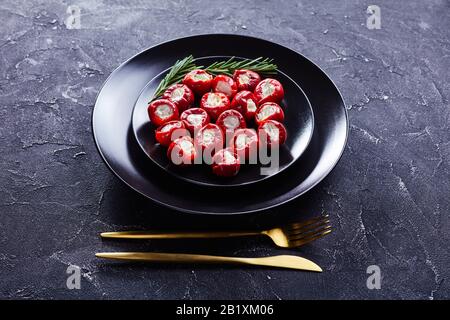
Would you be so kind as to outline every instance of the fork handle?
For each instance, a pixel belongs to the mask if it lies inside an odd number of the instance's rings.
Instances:
[[[171,239],[194,238],[225,238],[232,237],[251,236],[260,235],[263,233],[259,231],[247,231],[225,232],[221,231],[217,232],[168,232],[146,231],[126,231],[122,232],[107,232],[101,233],[101,238],[109,238],[132,239]]]

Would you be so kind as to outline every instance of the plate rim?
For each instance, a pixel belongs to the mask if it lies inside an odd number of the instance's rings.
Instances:
[[[133,109],[131,115],[131,125],[133,133],[137,143],[144,154],[156,165],[161,169],[167,172],[176,178],[195,185],[199,185],[204,187],[223,188],[225,189],[234,187],[249,186],[259,182],[265,181],[288,169],[292,165],[297,162],[308,148],[309,144],[311,143],[315,128],[315,117],[311,102],[306,94],[299,84],[292,79],[289,75],[282,71],[277,69],[282,75],[290,80],[300,91],[307,103],[307,108],[309,112],[311,121],[311,128],[308,133],[308,138],[303,150],[301,152],[296,159],[282,169],[273,174],[257,180],[243,183],[225,184],[223,185],[198,181],[184,177],[169,170],[153,159],[148,153],[137,137],[136,129],[134,125],[135,114],[137,108],[137,104],[145,90],[152,81],[169,70],[171,68],[167,68],[151,79],[141,90],[133,106]],[[201,57],[198,59],[212,58],[218,56],[206,56],[205,57]],[[229,56],[223,56],[226,58]],[[242,59],[248,59],[247,57]]]
[[[145,48],[129,58],[116,67],[104,81],[97,94],[91,117],[91,124],[92,134],[96,148],[100,155],[102,160],[113,174],[118,178],[126,185],[136,192],[162,206],[173,210],[196,215],[204,215],[231,216],[242,215],[265,211],[275,208],[294,200],[307,193],[325,179],[341,160],[347,144],[350,130],[350,126],[347,105],[341,92],[331,77],[317,64],[301,53],[284,45],[259,37],[245,35],[225,33],[202,33],[173,38],[166,41],[160,42],[152,46]],[[94,126],[94,121],[96,113],[95,111],[98,103],[98,99],[108,82],[121,68],[132,60],[146,51],[165,44],[176,41],[193,37],[201,37],[204,36],[221,36],[244,37],[251,38],[255,40],[272,43],[301,56],[318,69],[328,78],[342,101],[344,114],[346,123],[346,127],[345,137],[342,149],[340,150],[339,155],[334,162],[323,175],[302,192],[276,204],[271,205],[264,208],[226,213],[216,213],[205,211],[187,209],[178,206],[174,206],[169,203],[165,203],[159,200],[145,194],[124,180],[111,166],[108,162],[105,156],[101,150],[96,137],[96,130]]]

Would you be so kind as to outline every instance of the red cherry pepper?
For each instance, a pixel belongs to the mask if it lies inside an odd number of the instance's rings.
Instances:
[[[255,117],[256,124],[259,126],[260,125],[264,122],[268,120],[275,120],[281,122],[285,121],[284,120],[284,113],[282,109],[277,103],[271,102],[268,102],[261,104],[257,111]]]
[[[155,134],[156,140],[162,145],[168,147],[172,141],[183,136],[189,135],[189,133],[185,126],[184,122],[177,120],[167,122],[159,127],[155,130]]]
[[[246,123],[244,117],[237,110],[229,109],[220,114],[216,122],[216,123],[222,130],[228,141],[232,136],[235,130],[242,128],[246,128]]]
[[[266,102],[274,102],[278,103],[283,99],[284,95],[284,90],[280,82],[274,79],[268,78],[259,83],[254,90],[254,94],[257,100],[259,105],[260,105]]]
[[[258,129],[258,134],[260,145],[260,147],[266,145],[266,146],[277,145],[281,145],[285,143],[287,137],[287,133],[286,129],[283,124],[277,121],[273,120],[267,120],[260,125]]]
[[[183,84],[187,85],[190,88],[196,93],[200,95],[210,90],[213,77],[205,71],[204,70],[196,69],[186,74],[183,80]]]
[[[187,86],[183,84],[174,84],[167,89],[162,96],[162,98],[167,99],[173,102],[177,107],[180,113],[181,112],[189,108],[194,102],[195,97],[193,91]]]
[[[226,177],[230,177],[235,176],[239,172],[240,166],[240,162],[239,158],[235,152],[231,148],[227,148],[218,151],[213,157],[212,169],[213,173],[219,176]]]
[[[212,88],[214,92],[219,92],[225,94],[230,100],[237,92],[237,85],[235,81],[230,77],[225,75],[218,75],[213,79],[212,84]]]
[[[238,87],[238,91],[246,90],[250,91],[253,91],[257,85],[261,80],[261,78],[258,73],[255,72],[250,70],[243,69],[239,69],[234,71],[233,78],[235,82],[236,82]]]
[[[178,165],[186,165],[193,164],[197,154],[194,144],[193,139],[189,136],[184,136],[173,141],[168,148],[167,155],[169,159],[173,164]]]
[[[203,150],[214,147],[218,150],[223,148],[224,140],[223,132],[218,125],[212,123],[207,124],[198,131],[195,137],[195,145]]]
[[[210,92],[205,94],[204,94],[201,100],[200,105],[203,109],[207,111],[211,119],[215,121],[222,112],[230,108],[230,102],[228,98],[225,94],[219,92],[215,93]]]
[[[210,118],[208,114],[204,109],[198,108],[191,108],[186,110],[181,114],[180,118],[184,123],[186,127],[190,132],[194,134],[194,132],[204,126],[210,122]]]
[[[254,129],[245,128],[236,130],[230,143],[230,147],[235,150],[236,153],[239,157],[243,164],[245,160],[257,155],[258,141],[258,135]]]
[[[172,101],[165,99],[160,99],[154,101],[149,104],[148,109],[148,114],[151,121],[155,126],[160,126],[165,123],[174,120],[178,120],[179,116],[178,110],[176,106]]]
[[[200,129],[197,133],[195,137],[194,142],[198,154],[201,153],[202,159],[206,164],[211,164],[212,156],[219,150],[223,148],[224,142],[224,138],[222,130],[215,124],[209,123]]]
[[[231,108],[236,110],[242,114],[248,122],[254,119],[255,114],[257,110],[257,104],[256,106],[257,101],[252,92],[248,91],[239,91],[233,99],[231,103]]]

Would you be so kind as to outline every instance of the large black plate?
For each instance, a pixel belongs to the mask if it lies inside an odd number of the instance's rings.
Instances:
[[[132,128],[137,141],[144,153],[158,166],[177,177],[196,184],[218,187],[232,187],[255,183],[271,177],[286,169],[298,159],[307,147],[313,134],[314,121],[313,114],[309,101],[300,87],[281,70],[275,77],[282,83],[285,91],[285,96],[281,104],[285,114],[285,124],[288,134],[288,138],[285,144],[280,148],[278,165],[272,167],[269,174],[261,175],[261,165],[242,165],[238,176],[227,178],[216,177],[208,167],[199,165],[181,167],[171,164],[166,154],[166,148],[159,145],[154,136],[154,128],[149,119],[147,111],[148,103],[166,72],[160,74],[149,82],[142,91],[135,105],[132,117]],[[214,61],[227,60],[231,57],[196,57],[197,65],[209,65]]]
[[[345,146],[348,133],[348,119],[343,100],[337,88],[327,75],[316,65],[297,52],[269,41],[246,36],[214,34],[194,36],[170,41],[145,50],[125,62],[112,73],[99,93],[93,113],[93,132],[98,149],[106,163],[117,176],[133,189],[162,205],[185,212],[216,214],[232,214],[253,212],[274,207],[287,202],[305,193],[322,180],[334,167],[340,158]],[[257,184],[220,190],[190,184],[174,177],[148,161],[135,140],[130,124],[133,107],[141,91],[150,80],[167,68],[177,59],[192,54],[196,56],[240,56],[252,58],[262,54],[275,59],[281,70],[287,70],[289,76],[303,89],[313,108],[315,119],[315,127],[312,139],[307,149],[299,160],[278,175]]]

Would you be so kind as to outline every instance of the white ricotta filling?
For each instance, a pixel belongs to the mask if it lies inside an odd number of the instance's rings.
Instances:
[[[236,159],[232,153],[228,151],[224,151],[223,156],[223,161],[226,163],[233,163],[237,160]]]
[[[222,101],[219,95],[212,93],[210,95],[209,93],[207,100],[207,104],[210,106],[215,107],[221,104],[222,102]]]
[[[257,116],[258,118],[258,120],[263,120],[276,113],[276,109],[273,105],[269,104],[270,105],[263,106],[263,107],[260,111]]]
[[[210,79],[209,75],[205,73],[198,73],[193,75],[193,79],[197,81],[205,81]]]
[[[239,76],[238,79],[240,84],[248,84],[250,82],[250,78],[247,74],[243,74]]]
[[[168,117],[172,116],[173,112],[171,106],[167,105],[163,104],[165,105],[161,105],[156,108],[155,113],[159,118],[164,119],[168,118]]]
[[[251,141],[250,137],[249,137],[245,134],[239,134],[236,138],[236,145],[238,149],[242,149],[243,148]]]
[[[200,126],[202,123],[203,119],[203,115],[199,114],[190,114],[189,116],[188,114],[187,121],[190,123],[194,126]]]
[[[268,135],[269,136],[271,141],[277,141],[279,137],[279,130],[277,126],[271,123],[265,123],[263,127],[265,131]]]
[[[171,93],[171,96],[170,96],[173,101],[178,101],[183,97],[185,92],[184,88],[181,87],[176,89]]]
[[[247,111],[251,112],[255,112],[257,108],[255,103],[252,99],[248,99],[247,102]]]
[[[178,126],[177,123],[172,123],[165,125],[161,130],[161,132],[168,132],[173,128],[177,127]]]
[[[215,130],[211,129],[207,129],[203,131],[203,143],[205,144],[209,144],[214,142],[215,138]]]
[[[185,154],[192,154],[194,150],[194,146],[191,141],[186,140],[183,140],[179,142],[180,149],[181,148]]]
[[[239,126],[239,120],[237,116],[229,116],[224,119],[224,124],[227,129],[232,130],[233,130]]]
[[[230,84],[228,82],[224,81],[220,81],[217,83],[216,90],[225,94],[229,96],[230,95],[232,94],[232,90]]]
[[[275,91],[275,87],[274,85],[267,81],[262,84],[262,91],[263,97],[266,97],[270,95]]]

